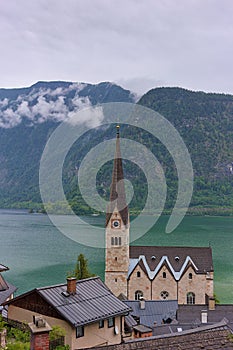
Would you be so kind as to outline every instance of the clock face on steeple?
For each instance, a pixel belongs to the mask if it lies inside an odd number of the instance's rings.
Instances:
[[[117,219],[113,219],[111,222],[111,227],[117,229],[121,227],[121,220]]]

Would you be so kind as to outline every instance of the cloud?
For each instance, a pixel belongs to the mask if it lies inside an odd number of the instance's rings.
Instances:
[[[180,86],[193,89],[233,93],[233,72],[232,68],[233,48],[232,43],[233,31],[232,20],[233,4],[231,0],[167,0],[159,1],[149,0],[145,1],[131,0],[100,0],[96,1],[56,0],[45,1],[10,0],[2,1],[0,17],[0,39],[2,47],[0,73],[2,86],[11,87],[29,85],[39,80],[57,80],[80,81],[96,83],[102,81],[118,81],[122,79],[137,92],[141,94],[144,86],[147,90],[149,79],[160,82],[164,85]],[[12,57],[17,58],[12,65]]]
[[[15,99],[10,100],[6,99],[0,100],[0,127],[5,128],[9,128],[14,127],[21,123],[23,120],[30,121],[29,125],[46,122],[48,120],[59,122],[66,120],[72,117],[77,111],[86,107],[90,107],[91,103],[88,97],[79,97],[79,93],[87,84],[72,84],[67,88],[57,88],[54,90],[51,89],[35,88],[28,94],[21,94]],[[67,95],[72,89],[75,93],[74,98],[68,98]]]

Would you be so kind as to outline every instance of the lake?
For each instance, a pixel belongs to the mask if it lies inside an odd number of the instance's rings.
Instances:
[[[18,287],[17,295],[33,288],[65,282],[67,273],[74,269],[77,257],[81,252],[88,258],[90,271],[98,275],[103,279],[104,275],[104,250],[100,249],[87,247],[73,241],[66,237],[55,228],[46,215],[40,214],[30,214],[25,211],[19,210],[1,210],[0,211],[0,262],[11,269],[3,274],[4,278]],[[165,227],[169,216],[162,216],[155,225],[149,232],[134,243],[138,245],[203,246],[207,246],[211,245],[213,251],[214,269],[215,292],[221,303],[233,303],[233,217],[211,217],[207,216],[199,217],[186,216],[180,225],[173,233],[165,234]],[[91,217],[86,219],[98,226],[104,226],[104,217]],[[149,219],[145,215],[145,220]]]

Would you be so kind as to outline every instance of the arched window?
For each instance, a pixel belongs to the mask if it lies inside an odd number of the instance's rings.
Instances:
[[[165,280],[166,276],[166,272],[163,272],[163,277]]]
[[[162,291],[160,294],[161,299],[165,300],[166,299],[168,298],[169,294],[167,291]]]
[[[137,271],[137,277],[141,277],[141,275],[140,271]]]
[[[121,245],[121,237],[119,237],[119,245]]]
[[[118,237],[115,237],[115,245],[118,245]]]
[[[140,300],[143,296],[143,292],[139,290],[138,289],[135,293],[135,300]]]
[[[193,292],[189,292],[188,294],[187,292],[187,304],[195,304],[195,294]]]
[[[189,273],[189,279],[192,279],[193,275],[192,277],[192,273]]]
[[[111,237],[111,245],[114,245],[114,237]]]

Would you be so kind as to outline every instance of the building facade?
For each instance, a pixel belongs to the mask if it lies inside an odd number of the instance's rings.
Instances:
[[[65,331],[65,344],[69,345],[71,350],[82,349],[88,347],[101,346],[121,343],[124,335],[124,318],[131,309],[117,298],[111,292],[98,277],[94,277],[88,279],[76,281],[75,279],[68,279],[66,284],[51,286],[52,287],[37,288],[19,296],[6,303],[8,310],[8,322],[32,323],[35,318],[42,317],[45,322],[50,326],[61,326]]]
[[[128,208],[126,202],[123,168],[120,147],[120,142],[119,127],[117,128],[116,145],[110,194],[110,203],[107,209],[106,222],[106,247],[105,270],[105,282],[116,296],[122,293],[130,300],[139,300],[143,298],[147,300],[178,300],[178,304],[206,304],[208,298],[213,298],[213,268],[212,251],[210,247],[168,247],[146,246],[142,247],[129,245],[130,231],[130,224]]]

